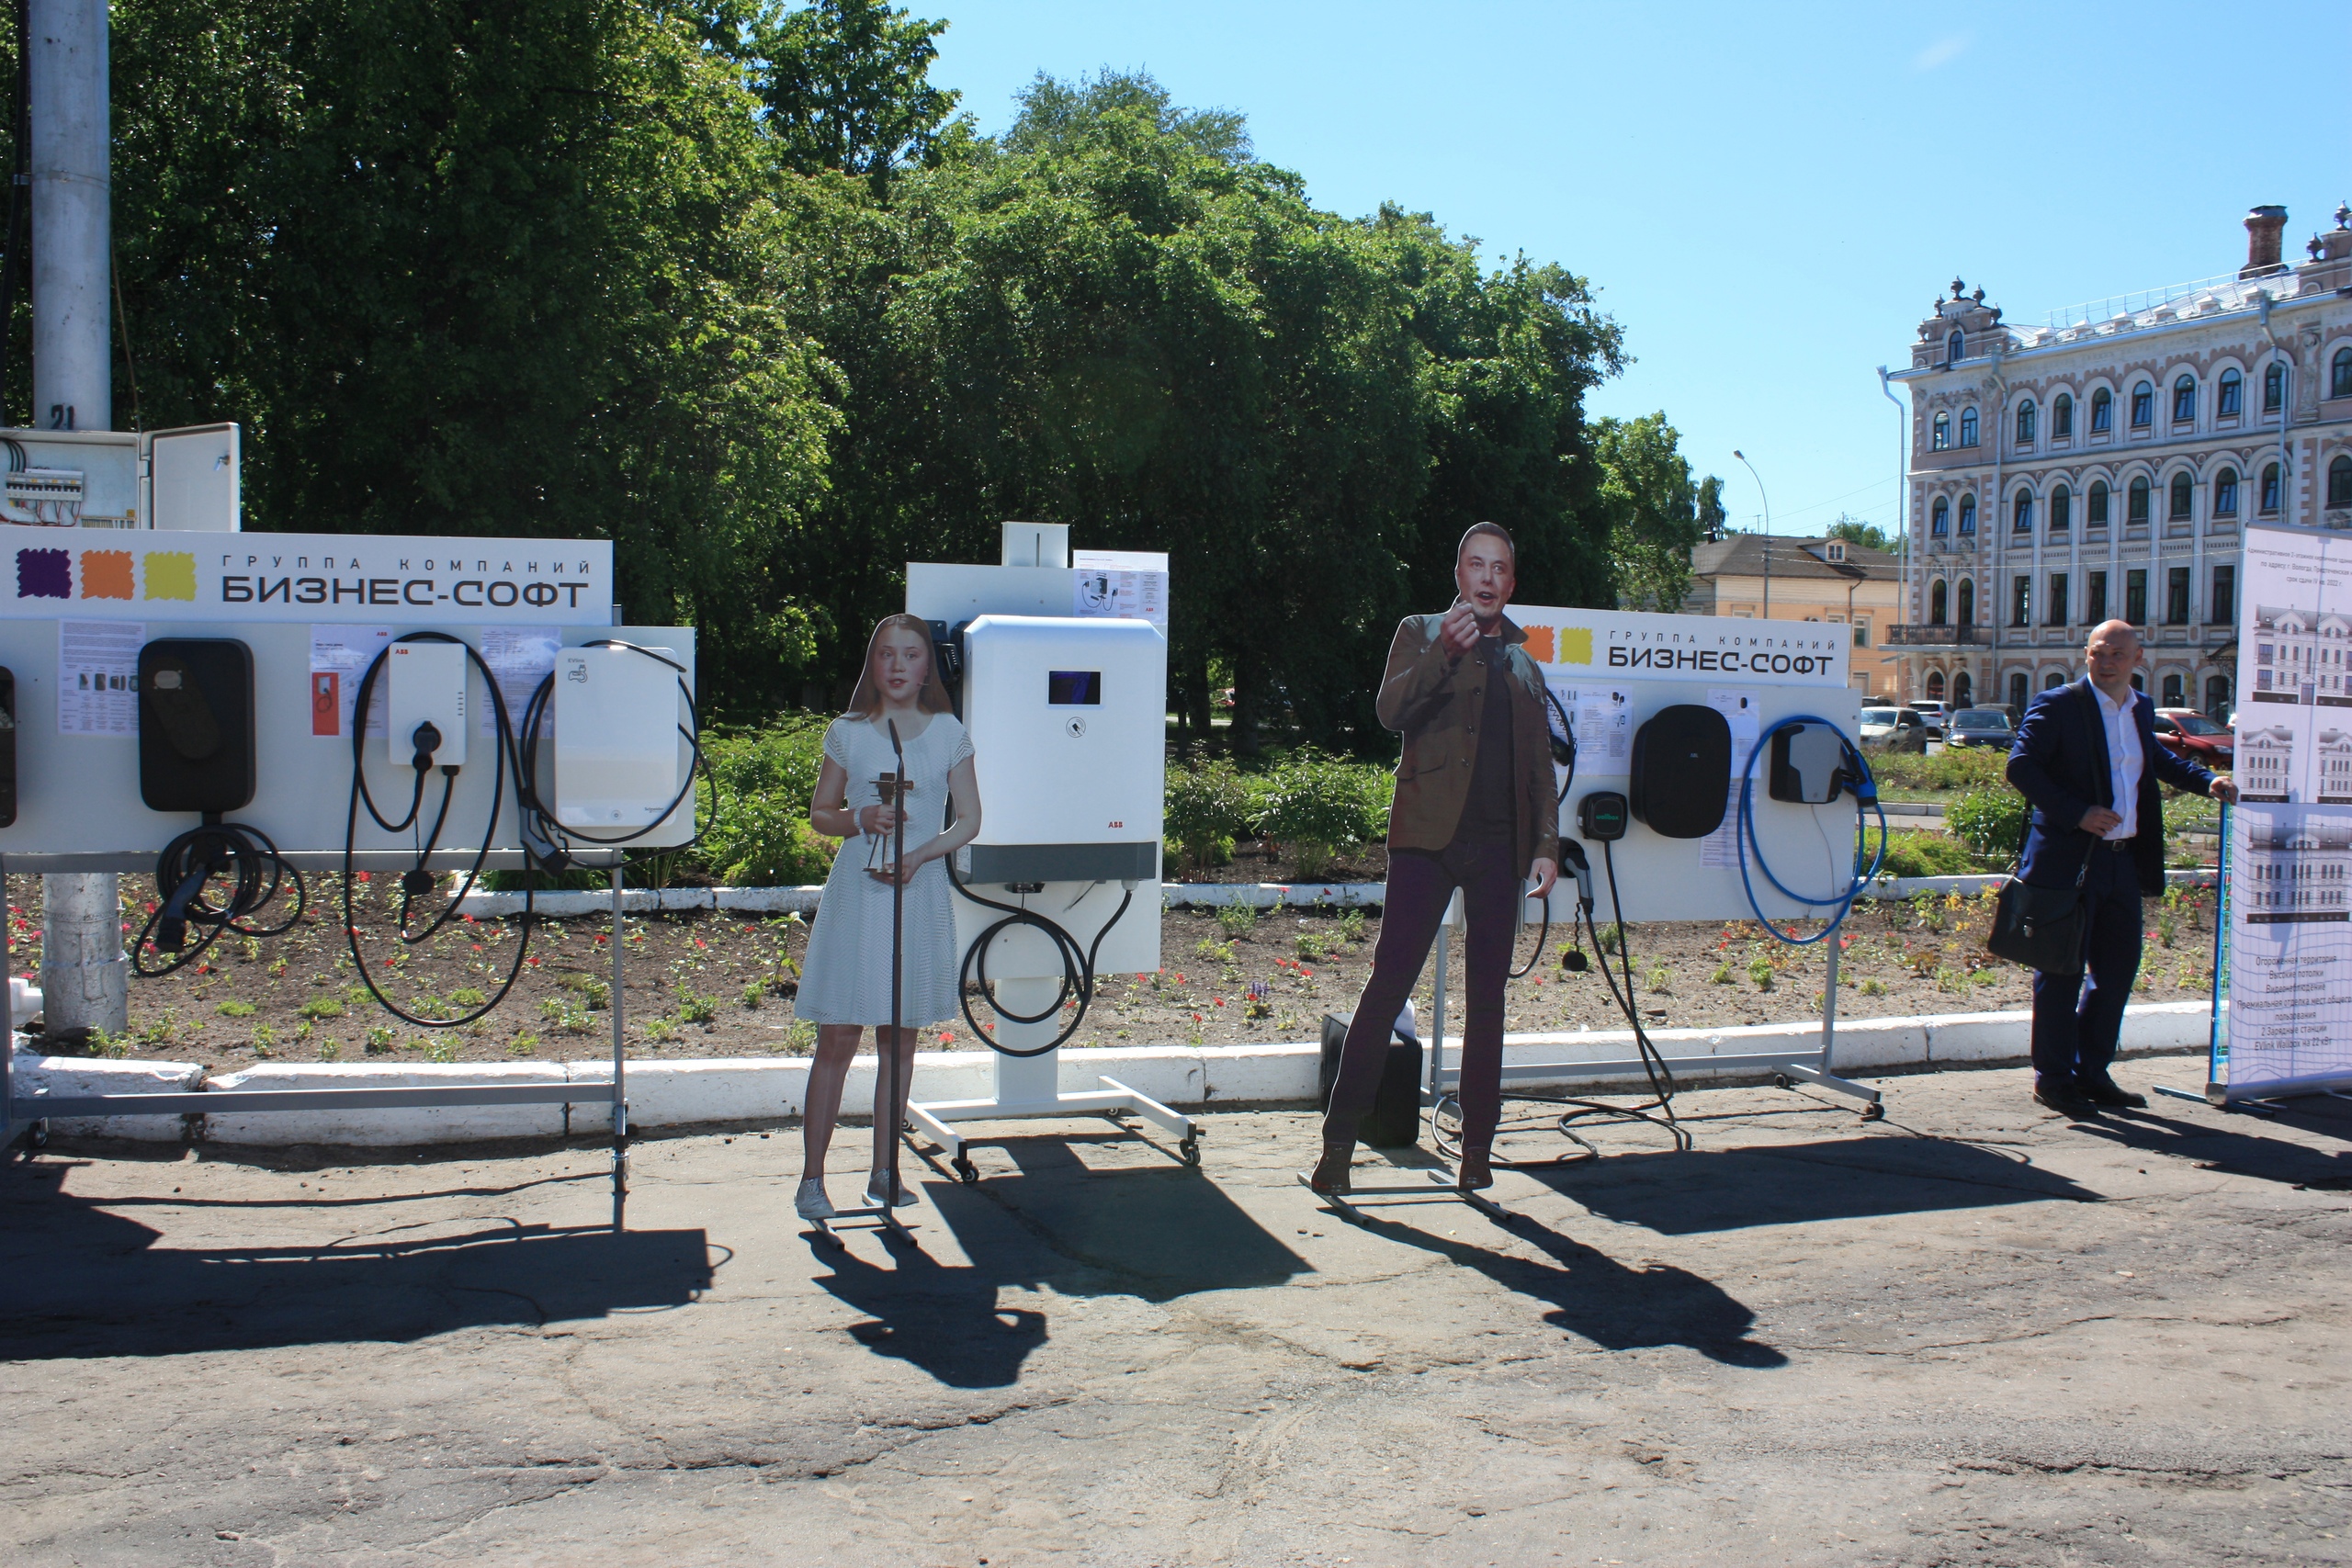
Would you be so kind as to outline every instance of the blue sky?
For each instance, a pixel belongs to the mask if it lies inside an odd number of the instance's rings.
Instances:
[[[1744,449],[1769,488],[1775,533],[1816,532],[1843,510],[1884,525],[1894,519],[1900,427],[1872,367],[1901,367],[1931,299],[1956,273],[2021,324],[2080,301],[2233,271],[2245,259],[2244,212],[2259,201],[2288,205],[2290,257],[2352,190],[2352,103],[2342,71],[2352,51],[2352,4],[2293,1],[2266,6],[1580,6],[1508,0],[1445,5],[1024,0],[900,0],[950,24],[933,73],[989,132],[1009,123],[1016,92],[1039,71],[1069,78],[1103,67],[1149,70],[1182,104],[1245,112],[1260,156],[1303,174],[1318,206],[1356,216],[1391,199],[1481,240],[1489,254],[1559,262],[1589,277],[1638,362],[1592,400],[1599,413],[1668,412],[1695,468],[1723,474],[1734,520],[1746,526],[1762,506],[1733,448]]]

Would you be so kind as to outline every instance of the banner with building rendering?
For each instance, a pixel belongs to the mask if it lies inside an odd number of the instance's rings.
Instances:
[[[2352,1083],[2352,538],[2302,531],[2255,528],[2246,538],[2240,630],[2235,773],[2241,794],[2226,851],[2227,1018],[2221,1077],[2231,1099],[2261,1098]]]

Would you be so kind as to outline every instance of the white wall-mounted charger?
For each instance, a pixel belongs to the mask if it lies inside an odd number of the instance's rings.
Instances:
[[[463,766],[467,754],[468,649],[455,642],[422,641],[391,643],[386,663],[389,760],[396,766],[410,764],[419,751],[430,751],[434,766]],[[428,745],[420,743],[420,731],[429,724]]]
[[[660,821],[677,800],[682,784],[680,679],[672,649],[590,647],[562,649],[555,667],[554,813],[557,822],[593,832],[642,828]]]

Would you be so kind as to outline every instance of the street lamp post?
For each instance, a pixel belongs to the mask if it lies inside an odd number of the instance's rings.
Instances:
[[[1752,477],[1758,484],[1764,509],[1763,587],[1762,618],[1770,620],[1770,532],[1769,497],[1753,465],[1739,449],[1735,449],[1734,456],[1749,468]]]

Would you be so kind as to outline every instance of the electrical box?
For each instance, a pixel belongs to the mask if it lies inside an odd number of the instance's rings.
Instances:
[[[16,820],[17,803],[17,703],[15,676],[10,670],[0,666],[0,828],[12,826]]]
[[[152,526],[157,530],[236,532],[241,526],[241,433],[239,425],[232,423],[147,432],[149,515]]]
[[[677,801],[685,778],[680,759],[682,722],[679,659],[672,649],[590,647],[560,649],[554,671],[554,806],[558,821],[599,836],[639,829],[661,821]]]
[[[136,666],[140,794],[148,808],[156,812],[224,814],[243,809],[254,796],[256,774],[253,655],[247,644],[235,638],[158,638],[141,647]]]
[[[462,767],[467,758],[468,650],[461,643],[429,641],[390,643],[385,666],[388,757],[393,764],[412,763],[418,756],[429,756],[432,766]]]

